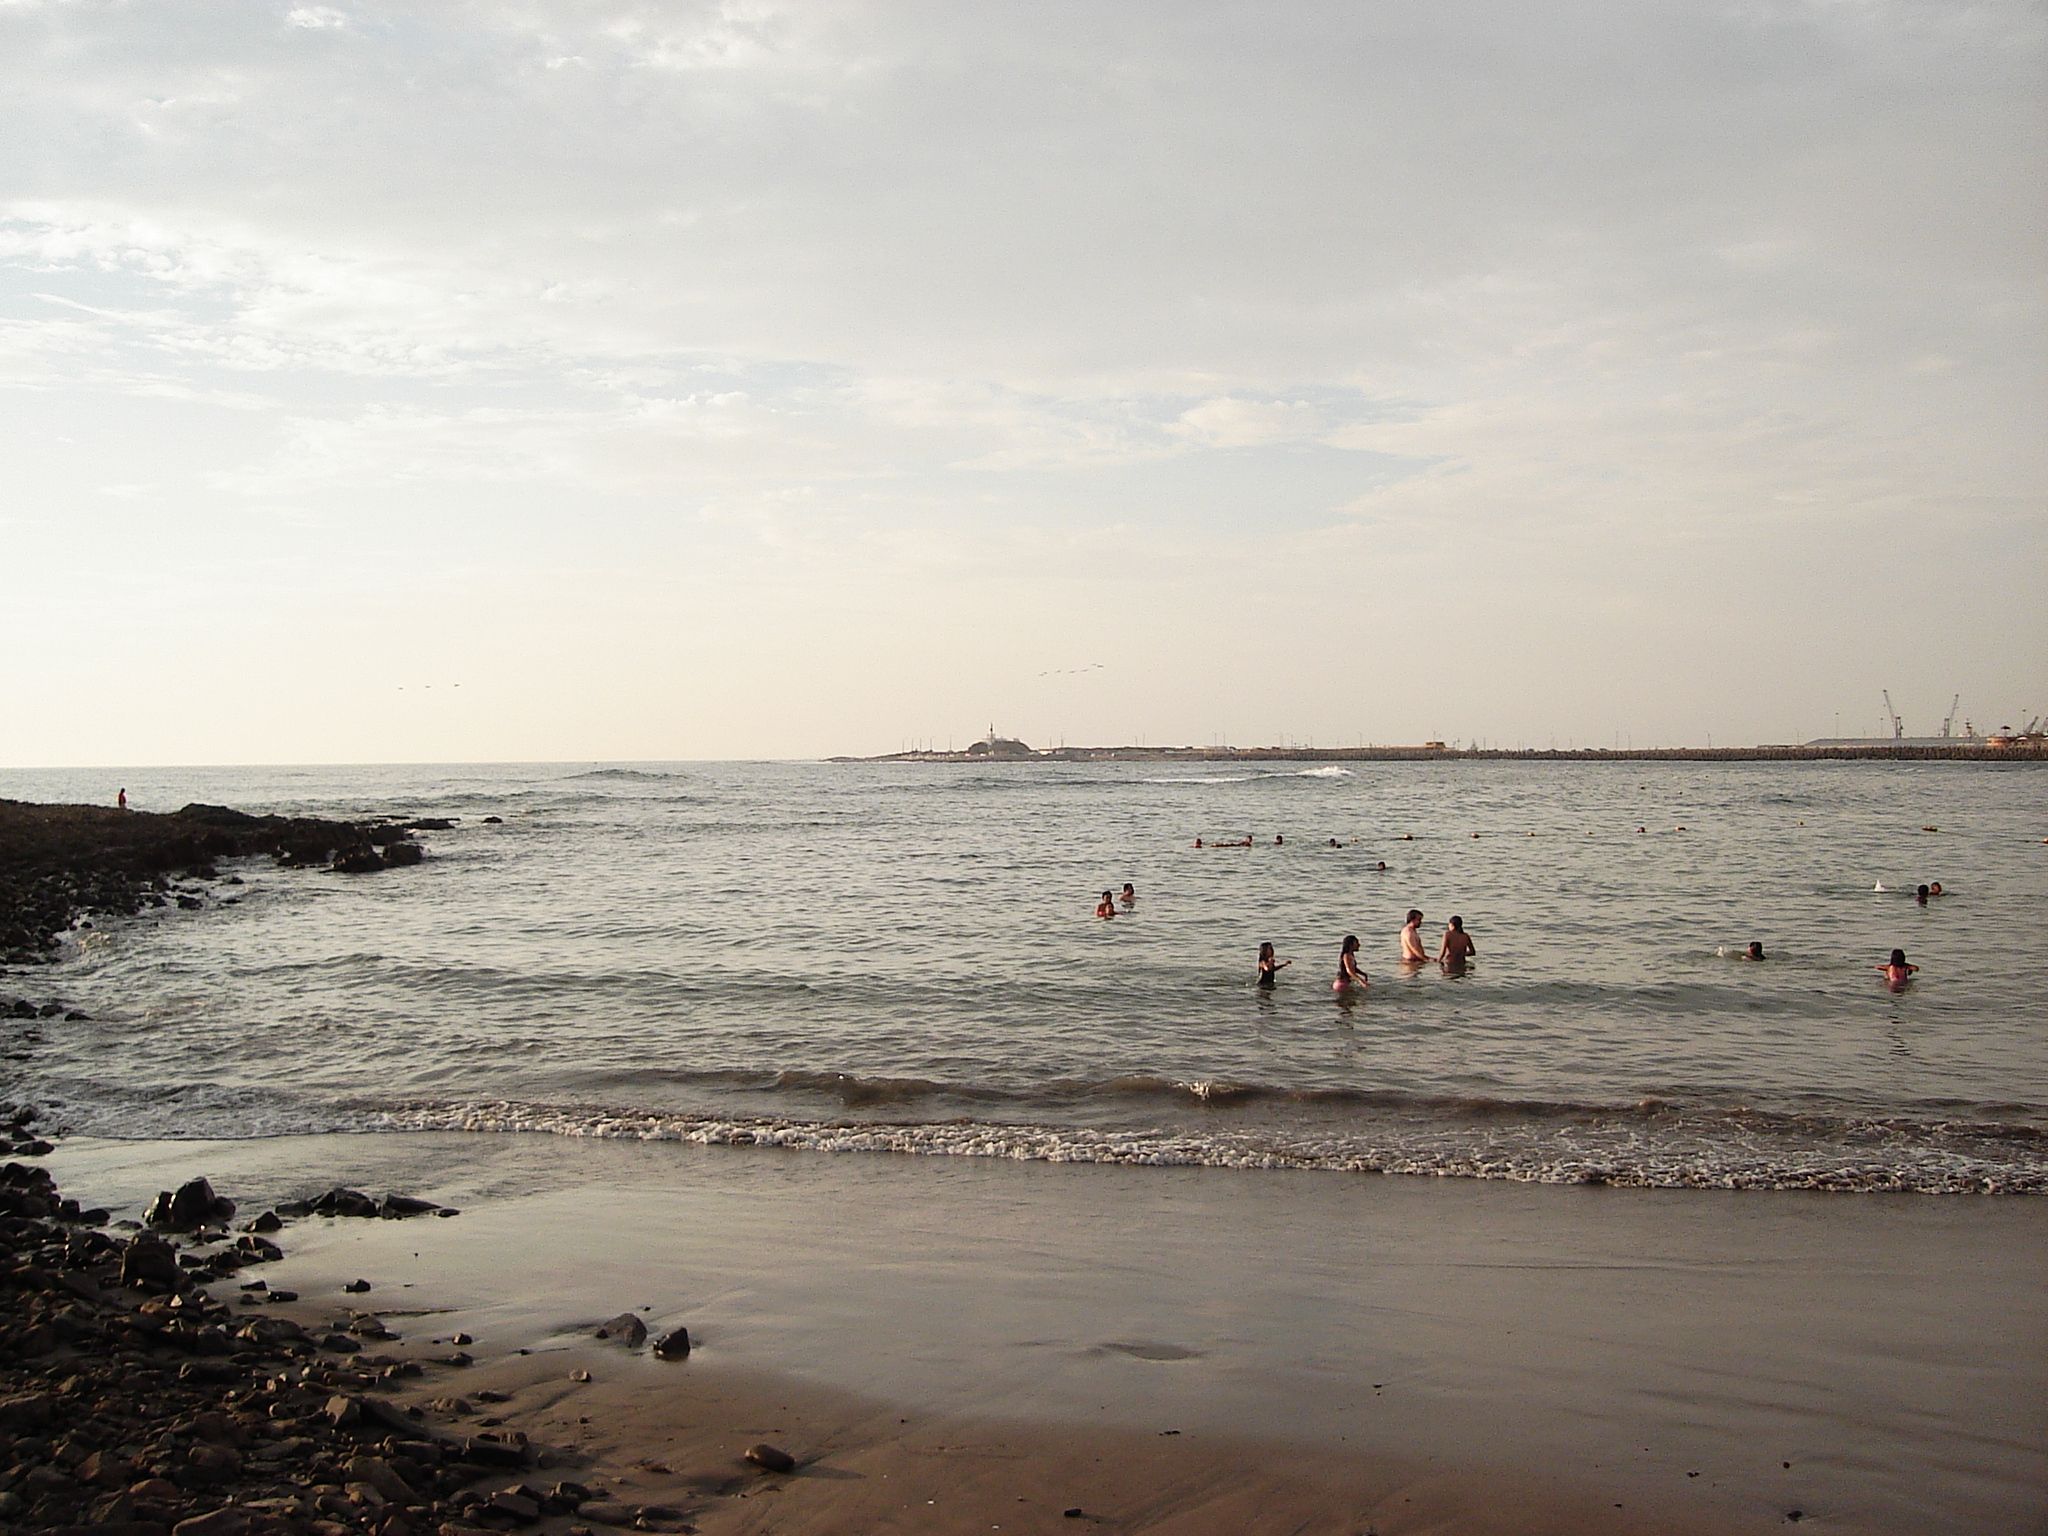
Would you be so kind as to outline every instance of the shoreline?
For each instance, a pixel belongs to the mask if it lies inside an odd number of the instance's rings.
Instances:
[[[476,1363],[407,1389],[420,1402],[484,1388],[509,1394],[484,1417],[594,1458],[578,1476],[708,1531],[1063,1529],[1069,1507],[1101,1530],[1739,1531],[1781,1528],[1795,1509],[1837,1531],[2022,1530],[2048,1484],[2038,1447],[2048,1433],[2048,1296],[2028,1259],[2048,1239],[2048,1214],[2032,1203],[1603,1190],[1275,1173],[1015,1165],[421,1133],[226,1143],[63,1143],[52,1156],[69,1184],[130,1209],[147,1186],[205,1173],[223,1193],[267,1202],[341,1172],[463,1207],[450,1222],[305,1221],[285,1229],[286,1261],[262,1272],[320,1309],[367,1304],[427,1355],[460,1330]],[[690,1359],[661,1363],[590,1337],[597,1322],[624,1310],[693,1336]],[[780,1483],[737,1459],[760,1438],[787,1447],[803,1470]]]

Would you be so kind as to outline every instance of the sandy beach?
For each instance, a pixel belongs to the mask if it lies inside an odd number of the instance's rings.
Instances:
[[[221,1143],[65,1141],[50,1160],[65,1189],[133,1217],[154,1191],[202,1174],[249,1211],[341,1182],[422,1195],[463,1209],[446,1221],[297,1220],[283,1232],[286,1259],[263,1273],[318,1318],[370,1307],[427,1362],[465,1332],[474,1365],[430,1368],[413,1400],[506,1393],[487,1413],[552,1448],[607,1495],[580,1519],[652,1517],[705,1531],[829,1530],[1428,1531],[2039,1531],[2048,1499],[2048,1211],[2031,1201],[1577,1189],[1494,1183],[1058,1166],[494,1136],[306,1137]],[[592,1337],[599,1322],[625,1310],[693,1337],[689,1359],[668,1362]],[[765,1439],[799,1458],[789,1478],[746,1467],[740,1454]]]

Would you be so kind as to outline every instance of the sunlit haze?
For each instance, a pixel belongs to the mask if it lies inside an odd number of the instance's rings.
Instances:
[[[1032,743],[1736,744],[1877,733],[1886,688],[1912,734],[1934,734],[1954,697],[1980,730],[2048,711],[2048,208],[2047,9],[2031,3],[1162,4],[123,3],[0,1],[0,765],[801,757],[965,744],[991,726]]]

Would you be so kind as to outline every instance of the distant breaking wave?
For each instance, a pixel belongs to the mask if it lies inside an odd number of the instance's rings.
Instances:
[[[562,776],[564,781],[595,780],[661,782],[688,778],[687,774],[626,768],[601,768]]]
[[[1329,765],[1297,770],[1254,771],[1240,774],[1166,775],[1141,778],[1138,782],[1157,785],[1223,785],[1249,783],[1264,780],[1349,778],[1353,771],[1341,766]]]

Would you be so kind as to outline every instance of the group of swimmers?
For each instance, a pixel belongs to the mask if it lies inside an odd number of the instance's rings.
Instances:
[[[1424,915],[1420,909],[1410,909],[1398,938],[1403,968],[1410,970],[1433,959],[1449,974],[1462,974],[1476,954],[1476,944],[1465,931],[1462,916],[1451,916],[1434,957],[1428,951],[1420,934]],[[1335,979],[1331,982],[1333,992],[1342,996],[1369,985],[1369,978],[1359,959],[1360,941],[1356,935],[1348,935],[1342,940]],[[1291,964],[1291,960],[1277,959],[1273,943],[1264,941],[1259,948],[1256,986],[1269,989],[1277,985],[1277,971]]]
[[[1128,912],[1134,908],[1137,898],[1133,882],[1124,882],[1120,893],[1104,890],[1095,910],[1095,916],[1099,919],[1114,919],[1120,910]]]
[[[1401,965],[1409,971],[1434,959],[1450,975],[1462,974],[1476,954],[1476,944],[1465,930],[1461,915],[1450,916],[1434,956],[1429,953],[1420,933],[1425,914],[1419,909],[1409,909],[1398,937]],[[1358,957],[1361,946],[1356,934],[1343,939],[1331,991],[1341,997],[1368,986],[1370,980]],[[1094,912],[1097,919],[1114,919],[1120,911],[1127,913],[1134,909],[1137,897],[1133,882],[1125,882],[1120,892],[1104,889]],[[1258,951],[1256,985],[1264,990],[1276,987],[1278,971],[1294,963],[1277,957],[1273,942],[1262,942]],[[1901,991],[1920,968],[1908,962],[1903,949],[1894,948],[1887,962],[1877,967],[1893,991]],[[1761,941],[1750,941],[1737,959],[1762,962],[1768,958]],[[1915,899],[1922,904],[1945,893],[1939,881],[1918,886]],[[1242,843],[1209,846],[1251,846],[1248,838]]]

